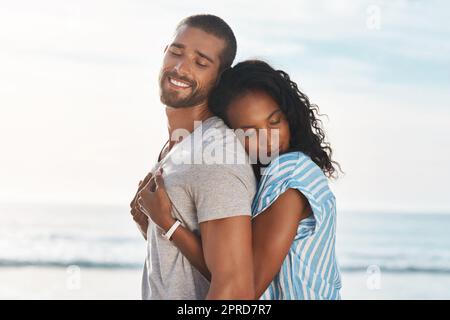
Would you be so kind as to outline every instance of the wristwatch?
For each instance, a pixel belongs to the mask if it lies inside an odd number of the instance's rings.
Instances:
[[[179,220],[176,220],[175,222],[167,232],[162,234],[162,236],[166,239],[170,241],[173,234],[181,223]]]

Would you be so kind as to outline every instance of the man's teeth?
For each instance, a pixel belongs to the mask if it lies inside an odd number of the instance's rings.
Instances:
[[[175,79],[170,78],[169,81],[173,84],[180,87],[187,88],[191,86],[187,84],[179,81],[173,80]]]

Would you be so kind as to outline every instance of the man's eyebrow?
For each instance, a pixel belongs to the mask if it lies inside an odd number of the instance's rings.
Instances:
[[[180,43],[171,43],[170,46],[172,46],[182,49],[186,48],[184,47],[186,46]]]
[[[213,64],[214,64],[214,60],[206,54],[201,52],[202,51],[196,50],[195,49],[195,53],[199,55],[201,57],[207,60]],[[170,46],[173,46],[181,49],[185,49],[187,47],[183,44],[179,43],[171,43]]]
[[[278,109],[274,111],[265,119],[269,119],[275,114],[282,111],[281,109]],[[252,125],[247,125],[243,126],[240,126],[240,129],[254,128],[256,126]]]
[[[214,60],[207,55],[197,50],[195,52],[200,56],[205,59],[209,61],[210,63],[214,64]]]

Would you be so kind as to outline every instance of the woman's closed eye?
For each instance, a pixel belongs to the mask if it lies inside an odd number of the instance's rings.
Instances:
[[[276,125],[280,124],[281,120],[281,117],[278,118],[274,119],[271,119],[269,123],[271,125]]]

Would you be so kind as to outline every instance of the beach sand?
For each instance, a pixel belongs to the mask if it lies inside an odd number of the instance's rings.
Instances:
[[[94,269],[84,268],[79,271],[71,269],[59,268],[22,267],[20,268],[0,268],[0,299],[56,299],[60,300],[69,299],[103,299],[140,299],[141,295],[141,271],[133,269]]]
[[[379,286],[374,286],[368,279],[369,276],[363,272],[348,272],[342,274],[343,282],[343,286],[341,291],[342,299],[351,300],[367,299],[369,300],[388,299],[413,300],[422,299],[450,299],[450,275],[446,273],[437,273],[415,272],[408,273],[386,272],[381,273]]]
[[[85,268],[80,270],[76,269],[29,267],[19,268],[0,268],[0,299],[140,299],[141,277],[141,269],[96,269]],[[382,273],[379,284],[379,288],[368,289],[367,282],[367,274],[360,272],[347,272],[342,275],[343,285],[341,294],[343,299],[450,299],[450,275],[446,274],[414,273]]]

